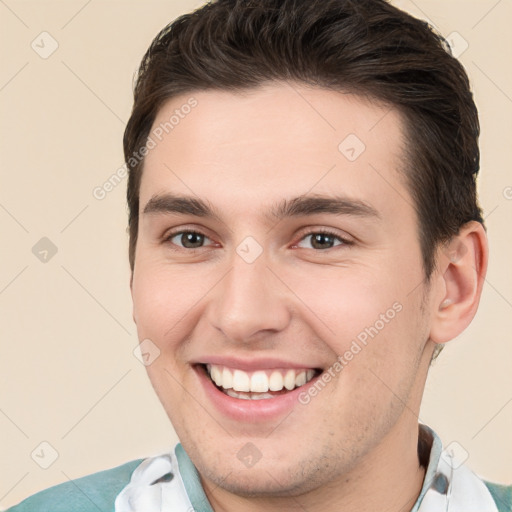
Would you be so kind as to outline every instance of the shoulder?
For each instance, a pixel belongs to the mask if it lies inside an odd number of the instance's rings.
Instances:
[[[493,483],[483,480],[484,484],[486,485],[490,492],[495,502],[499,512],[512,512],[512,485],[505,485]]]
[[[62,512],[67,512],[71,510],[75,512],[95,512],[99,510],[107,512],[113,511],[115,498],[128,483],[133,472],[144,459],[138,459],[114,468],[106,470],[60,484],[37,493],[26,499],[16,506],[9,508],[6,512]]]

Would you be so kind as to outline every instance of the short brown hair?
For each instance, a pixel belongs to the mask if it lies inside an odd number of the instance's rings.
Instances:
[[[473,219],[484,224],[476,193],[476,178],[479,168],[479,122],[467,75],[459,61],[452,57],[444,39],[427,24],[380,0],[215,0],[191,13],[179,17],[159,33],[142,59],[134,90],[134,107],[124,134],[124,153],[129,172],[127,196],[129,209],[129,260],[133,272],[138,231],[139,192],[144,160],[131,158],[145,145],[157,112],[165,101],[178,95],[199,90],[244,90],[273,81],[292,81],[366,96],[398,109],[403,116],[407,137],[405,178],[418,215],[418,230],[425,274],[428,280],[435,266],[435,248],[458,233],[461,226]]]

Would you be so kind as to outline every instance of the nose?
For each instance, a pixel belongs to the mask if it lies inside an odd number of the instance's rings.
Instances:
[[[225,338],[238,343],[253,343],[257,340],[272,340],[274,334],[285,329],[289,323],[291,316],[286,297],[286,289],[267,266],[266,259],[262,256],[252,263],[248,263],[235,254],[232,267],[216,288],[216,293],[210,302],[208,316],[210,324],[223,333]]]

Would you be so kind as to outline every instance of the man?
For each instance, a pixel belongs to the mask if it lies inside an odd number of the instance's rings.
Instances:
[[[173,451],[64,484],[38,494],[10,510],[221,511],[293,510],[352,511],[491,512],[512,510],[512,488],[484,481],[444,450],[436,433],[417,419],[429,365],[444,344],[466,329],[477,309],[489,257],[486,236],[476,192],[479,122],[465,72],[427,25],[380,0],[219,0],[177,20],[158,35],[142,61],[135,90],[135,103],[124,137],[125,158],[130,171],[128,190],[133,315],[141,342],[156,356],[147,366],[149,377],[181,441]]]

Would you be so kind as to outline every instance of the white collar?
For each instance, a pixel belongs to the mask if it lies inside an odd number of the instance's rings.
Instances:
[[[444,450],[441,441],[434,431],[424,424],[419,424],[420,428],[430,434],[433,440],[430,452],[429,461],[421,493],[411,512],[498,512],[495,502],[486,485],[479,477],[463,464],[463,449],[457,442],[452,442]]]
[[[149,458],[144,460],[133,472],[129,483],[115,499],[115,512],[194,512],[194,508],[189,499],[179,468],[175,453],[172,453]]]

